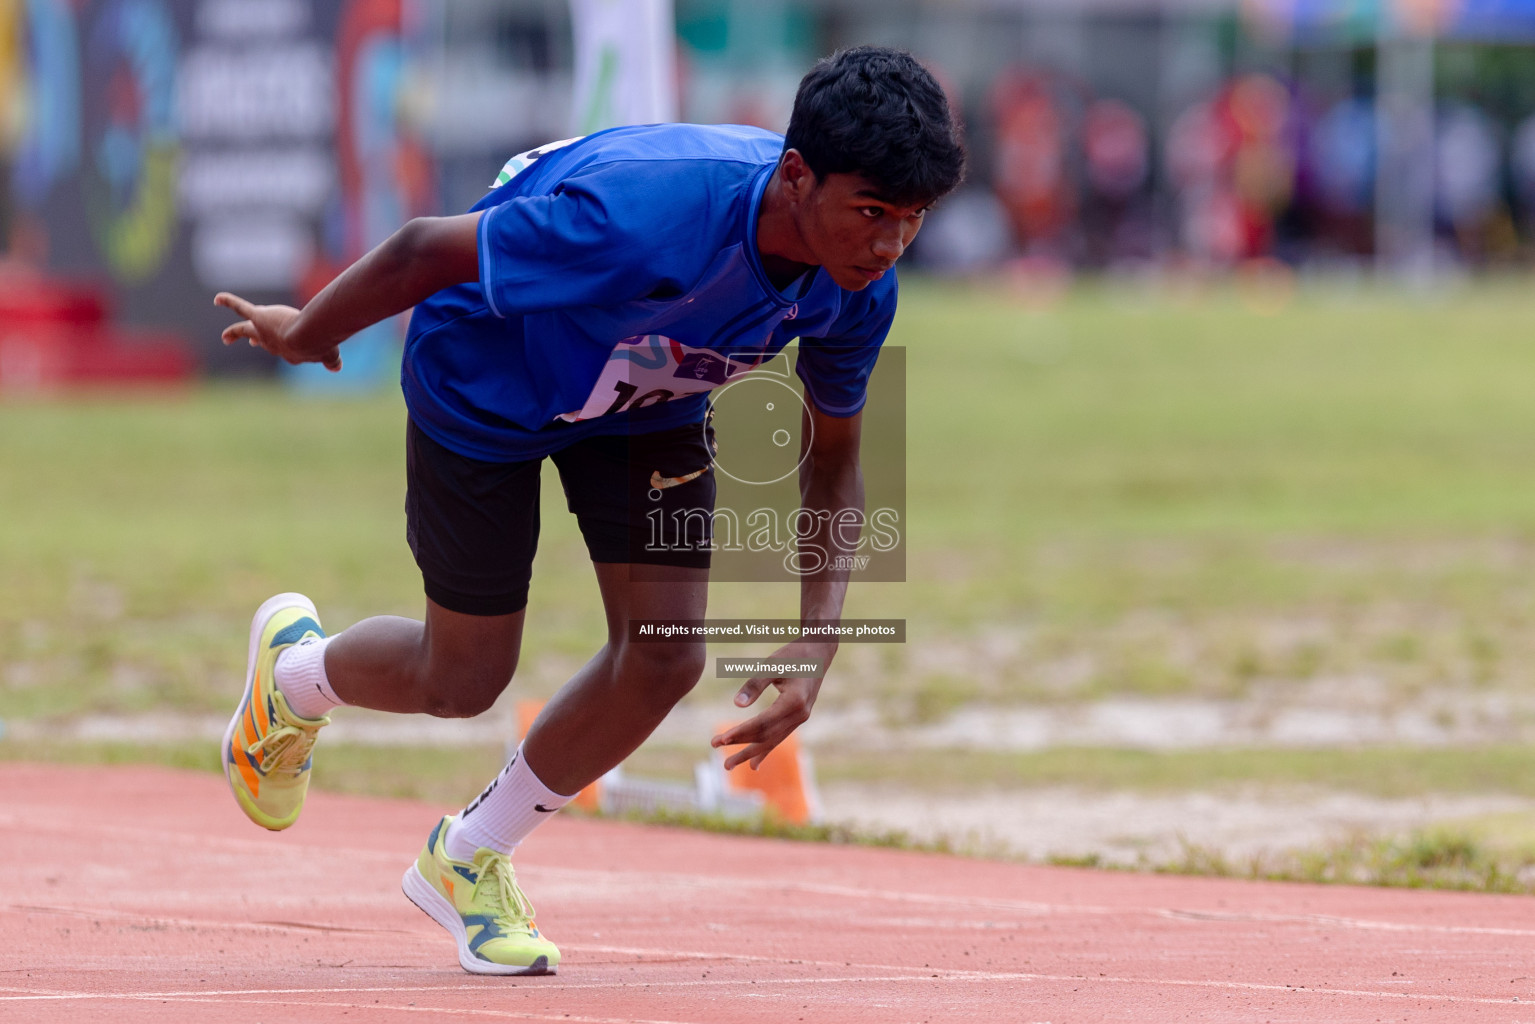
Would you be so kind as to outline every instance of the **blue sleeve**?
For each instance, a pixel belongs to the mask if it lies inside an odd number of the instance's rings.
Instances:
[[[653,268],[664,263],[678,233],[665,227],[688,222],[675,194],[666,197],[656,176],[636,173],[632,164],[607,164],[563,181],[551,194],[514,197],[486,210],[479,223],[478,250],[481,289],[492,312],[501,317],[580,305],[606,305],[642,297],[652,291],[659,277]]]
[[[796,372],[804,384],[806,395],[819,412],[838,418],[850,417],[860,412],[866,401],[868,380],[893,321],[897,302],[897,290],[892,269],[886,278],[857,293],[823,338],[800,338]]]

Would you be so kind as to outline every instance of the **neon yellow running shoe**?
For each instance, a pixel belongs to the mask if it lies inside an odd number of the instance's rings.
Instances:
[[[254,822],[270,830],[283,830],[297,821],[306,796],[312,761],[311,754],[319,729],[328,724],[330,718],[303,719],[291,711],[273,676],[278,653],[308,637],[325,637],[310,599],[294,592],[272,597],[262,604],[252,621],[245,691],[224,736],[221,755],[229,785],[242,810]]]
[[[447,815],[434,828],[416,862],[403,874],[402,887],[407,897],[456,938],[460,965],[470,973],[500,975],[530,975],[555,974],[560,960],[560,950],[541,934],[534,919],[534,908],[517,885],[509,857],[488,847],[477,850],[472,864],[451,859],[445,851],[445,836],[452,817]]]

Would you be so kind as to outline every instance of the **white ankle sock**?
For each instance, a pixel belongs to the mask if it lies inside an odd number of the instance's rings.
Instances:
[[[304,719],[317,719],[344,703],[334,692],[326,675],[325,666],[325,651],[333,637],[319,638],[309,637],[280,652],[275,664],[274,679],[292,711]]]
[[[508,854],[555,811],[573,798],[555,793],[540,781],[529,766],[520,747],[499,776],[454,819],[444,840],[447,855],[455,860],[472,861],[477,850],[483,846]]]

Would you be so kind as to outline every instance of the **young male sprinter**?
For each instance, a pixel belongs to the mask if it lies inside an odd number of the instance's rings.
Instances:
[[[246,687],[221,750],[232,792],[248,817],[271,830],[291,826],[303,807],[315,737],[337,705],[466,717],[489,710],[515,671],[539,523],[539,469],[546,455],[554,461],[593,562],[607,618],[608,641],[547,705],[502,773],[460,813],[440,819],[402,881],[407,896],[455,936],[463,968],[482,974],[554,973],[561,954],[540,932],[507,858],[535,826],[636,749],[702,675],[703,642],[631,643],[630,619],[704,617],[715,487],[705,392],[800,340],[799,372],[810,402],[800,489],[808,510],[863,509],[858,435],[866,382],[896,309],[895,263],[919,229],[927,206],[959,183],[964,155],[943,94],[923,67],[902,51],[859,47],[820,61],[801,83],[786,136],[738,126],[657,125],[617,129],[531,151],[510,161],[492,191],[465,216],[413,220],[337,278],[303,309],[256,305],[224,292],[214,300],[246,318],[223,331],[225,344],[243,339],[289,361],[340,366],[339,344],[361,328],[414,306],[401,373],[407,408],[407,539],[425,580],[426,621],[376,616],[326,638],[312,602],[297,593],[269,598],[252,619]],[[820,679],[752,678],[735,698],[745,708],[772,683],[781,693],[768,710],[712,739],[715,745],[746,744],[726,764],[757,763],[810,715]],[[827,570],[803,579],[800,614],[808,621],[840,618],[848,573]],[[691,524],[685,544],[649,551],[644,513],[657,493],[670,521]],[[836,641],[791,642],[779,657],[831,660]]]

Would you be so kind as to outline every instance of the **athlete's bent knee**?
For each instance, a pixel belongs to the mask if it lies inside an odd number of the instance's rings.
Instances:
[[[620,671],[622,676],[642,681],[647,698],[652,699],[658,710],[667,711],[690,692],[702,676],[706,663],[706,647],[701,643],[630,643],[622,650]]]
[[[516,657],[505,659],[494,659],[443,665],[434,664],[430,677],[425,683],[424,703],[427,713],[441,718],[472,718],[487,712],[509,684],[515,671]]]
[[[479,716],[492,708],[500,691],[492,692],[482,690],[468,693],[431,693],[426,700],[426,713],[438,718],[470,718]]]

